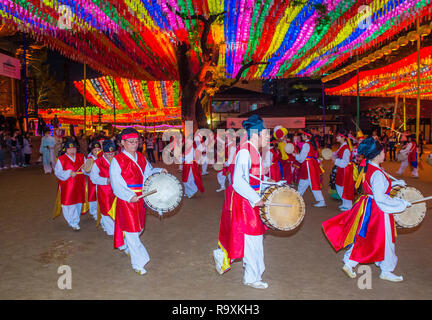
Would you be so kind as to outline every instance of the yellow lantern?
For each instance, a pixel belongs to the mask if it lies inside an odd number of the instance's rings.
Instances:
[[[397,41],[400,46],[404,46],[408,44],[409,42],[408,38],[406,37],[408,36],[403,36],[399,38],[398,41]]]
[[[418,35],[416,31],[412,31],[408,33],[407,37],[409,40],[409,41],[413,42],[417,40],[418,39]]]
[[[378,59],[382,58],[384,54],[382,50],[377,50],[374,54],[374,56]]]
[[[393,43],[392,41],[389,45],[389,48],[393,51],[394,51],[398,50],[400,46],[399,45],[395,40]]]
[[[386,46],[382,48],[382,50],[384,54],[384,55],[388,55],[391,54],[392,50],[387,46]]]
[[[431,27],[427,25],[425,25],[419,28],[419,32],[420,36],[426,36],[430,34],[431,32]]]

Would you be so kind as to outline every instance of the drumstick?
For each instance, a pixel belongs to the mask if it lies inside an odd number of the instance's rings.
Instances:
[[[155,189],[153,190],[148,192],[141,195],[137,197],[138,199],[148,196],[157,192],[157,190]]]
[[[272,206],[287,207],[291,207],[293,206],[289,204],[277,203],[268,203],[265,205]]]
[[[410,202],[412,204],[418,203],[420,202],[424,202],[428,200],[431,200],[432,198],[432,196],[428,196],[430,197],[427,197],[415,200]]]

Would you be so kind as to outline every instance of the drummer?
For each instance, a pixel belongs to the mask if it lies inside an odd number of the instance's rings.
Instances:
[[[405,170],[408,166],[409,165],[411,165],[412,169],[412,176],[416,178],[418,178],[418,166],[417,151],[416,136],[417,135],[413,134],[408,136],[408,142],[402,150],[400,150],[400,153],[406,156],[406,159],[402,161],[399,169],[396,173],[401,176]]]
[[[117,147],[113,141],[108,139],[102,142],[103,155],[96,159],[90,173],[90,178],[93,184],[97,185],[97,200],[101,216],[100,219],[100,224],[105,232],[110,236],[114,236],[114,225],[115,211],[113,206],[115,197],[110,183],[109,174],[110,163],[113,157],[115,156]]]
[[[185,195],[190,199],[199,191],[204,194],[204,187],[202,181],[202,175],[200,167],[197,162],[197,157],[196,153],[197,147],[197,141],[199,144],[200,138],[198,135],[195,140],[192,144],[188,145],[188,142],[186,142],[184,154],[184,163],[182,171],[182,181],[184,185]]]
[[[321,190],[320,175],[322,174],[322,170],[318,162],[318,147],[313,136],[309,130],[305,129],[302,133],[301,138],[306,142],[302,145],[300,153],[295,155],[295,159],[301,164],[300,171],[300,179],[298,185],[298,191],[302,197],[304,192],[310,187],[317,203],[313,207],[327,207]]]
[[[79,225],[81,215],[82,207],[85,202],[85,178],[83,174],[84,159],[84,155],[77,152],[77,144],[73,139],[68,138],[65,143],[63,149],[62,154],[58,159],[56,163],[54,172],[59,181],[56,205],[53,218],[57,217],[60,213],[61,210],[64,217],[71,228],[75,231],[81,230]]]
[[[137,152],[139,137],[138,132],[132,128],[126,128],[120,133],[122,151],[113,158],[110,165],[109,173],[109,177],[114,194],[116,198],[114,238],[114,247],[125,251],[126,254],[130,255],[132,267],[137,274],[144,275],[147,271],[143,268],[150,260],[147,250],[142,243],[139,238],[144,229],[145,223],[145,215],[144,200],[138,197],[142,194],[143,183],[151,174],[162,172],[167,172],[165,169],[153,168],[142,153]]]
[[[96,186],[92,181],[90,178],[91,166],[89,173],[84,170],[84,174],[88,177],[86,178],[87,186],[87,197],[89,205],[89,211],[94,220],[97,220],[97,203]],[[92,161],[96,161],[98,159],[98,155],[102,149],[101,146],[100,142],[96,140],[95,140],[93,141],[92,141],[89,147],[89,153],[86,162],[90,159],[92,159]]]
[[[358,153],[366,156],[361,165],[360,178],[363,182],[363,187],[365,194],[360,197],[351,210],[346,211],[322,223],[325,234],[336,251],[344,248],[348,249],[343,258],[344,265],[342,270],[351,278],[355,278],[356,274],[353,269],[360,263],[375,263],[381,270],[380,278],[395,282],[402,281],[404,277],[393,274],[398,259],[395,253],[395,224],[393,214],[402,212],[411,204],[405,200],[388,196],[393,186],[405,186],[405,182],[401,180],[391,181],[386,173],[380,166],[384,162],[385,152],[381,144],[372,137],[365,139],[359,146]]]
[[[336,141],[341,144],[339,148],[333,155],[335,166],[337,167],[335,183],[337,193],[342,200],[342,204],[339,207],[340,210],[344,211],[348,210],[352,208],[352,202],[354,198],[354,186],[353,169],[352,156],[353,158],[351,141],[348,136],[348,132],[344,129],[340,129],[336,137]]]
[[[244,274],[243,279],[243,284],[259,289],[266,289],[268,284],[262,281],[262,275],[265,269],[264,259],[263,236],[267,228],[260,219],[259,208],[265,205],[260,196],[264,183],[263,163],[258,148],[269,136],[263,124],[263,120],[258,115],[252,115],[242,124],[248,135],[242,139],[235,160],[235,166],[233,180],[233,184],[229,186],[225,192],[225,198],[220,223],[218,249],[213,252],[217,272],[222,274],[230,270],[232,259],[243,259]]]

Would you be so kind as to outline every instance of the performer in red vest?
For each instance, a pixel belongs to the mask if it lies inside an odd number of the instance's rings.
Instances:
[[[114,226],[115,208],[114,204],[115,196],[111,187],[109,175],[110,163],[116,152],[116,144],[111,140],[105,140],[102,144],[103,154],[96,159],[90,173],[90,178],[93,184],[95,184],[97,188],[97,200],[101,216],[98,218],[103,229],[108,235],[113,236],[114,234]]]
[[[268,284],[262,281],[262,275],[265,269],[263,243],[263,236],[267,228],[260,219],[259,208],[265,205],[260,195],[264,178],[262,158],[258,150],[260,143],[258,137],[270,138],[263,125],[263,120],[258,116],[254,115],[242,123],[247,132],[247,138],[240,142],[239,150],[236,155],[233,182],[225,191],[225,198],[220,223],[218,248],[213,253],[217,272],[221,274],[231,269],[230,263],[233,259],[242,258],[245,270],[243,278],[243,284],[256,288],[263,289],[267,288]]]
[[[342,200],[342,205],[339,207],[343,212],[352,208],[352,201],[354,200],[355,186],[353,175],[354,164],[353,163],[352,145],[350,140],[348,136],[348,132],[344,129],[340,129],[336,137],[336,141],[341,144],[339,148],[333,155],[334,162],[337,167],[335,183],[337,193]]]
[[[110,165],[109,176],[113,192],[116,197],[114,243],[114,247],[124,251],[130,255],[132,267],[134,271],[141,275],[146,273],[144,267],[150,260],[147,250],[142,243],[139,238],[144,229],[145,223],[145,211],[143,198],[138,198],[142,193],[143,184],[150,175],[160,172],[166,172],[166,170],[152,167],[143,154],[137,152],[139,137],[138,132],[132,128],[125,128],[121,134],[121,145],[124,149],[113,158]]]
[[[318,147],[316,144],[315,140],[309,130],[304,130],[301,135],[303,140],[306,142],[302,145],[300,153],[295,155],[295,159],[301,164],[300,170],[300,174],[298,186],[298,191],[302,196],[306,190],[310,187],[317,203],[313,205],[316,207],[325,207],[326,205],[321,189],[320,176],[322,174],[322,170],[318,162]]]
[[[197,191],[204,192],[204,187],[203,187],[201,170],[199,165],[198,165],[195,153],[197,148],[195,141],[191,145],[187,145],[188,143],[186,141],[185,150],[184,163],[182,173],[182,181],[184,184],[184,189],[185,195],[189,198],[196,194]]]
[[[278,142],[274,141],[272,144],[270,151],[270,159],[271,165],[270,163],[269,178],[272,180],[276,182],[282,180],[283,170],[281,159],[280,151],[278,149]]]
[[[79,227],[82,206],[85,201],[85,177],[82,170],[84,163],[84,155],[80,153],[77,153],[77,145],[75,141],[71,139],[68,139],[65,144],[63,149],[65,153],[60,156],[57,161],[54,172],[59,181],[58,192],[58,199],[61,205],[61,210],[65,219],[70,226],[76,231],[80,230],[80,225]],[[59,214],[59,210],[56,210],[53,217],[54,218]]]
[[[407,184],[402,180],[391,181],[380,165],[384,162],[385,154],[382,145],[372,137],[368,137],[358,146],[358,153],[364,155],[366,159],[362,160],[360,177],[363,181],[363,186],[365,194],[361,196],[351,209],[340,214],[322,223],[324,232],[336,252],[343,248],[348,248],[343,259],[344,264],[343,269],[350,278],[355,278],[356,274],[353,269],[360,263],[374,263],[381,268],[381,279],[392,281],[403,281],[402,277],[393,274],[398,259],[395,253],[395,240],[396,234],[393,214],[401,212],[411,205],[408,201],[388,195],[395,185],[403,186]]]
[[[90,178],[90,172],[88,172],[88,173],[84,171],[84,172],[86,176],[87,188],[87,194],[89,205],[89,211],[92,217],[96,220],[97,220],[97,201],[96,186],[92,181]],[[101,145],[99,141],[95,140],[96,141],[92,141],[89,147],[89,153],[87,157],[86,161],[92,157],[93,161],[97,160],[98,158],[98,154],[100,153],[101,149]]]
[[[402,161],[399,169],[396,173],[401,176],[405,170],[408,166],[409,165],[411,165],[412,169],[412,175],[414,178],[418,178],[418,162],[417,151],[416,136],[417,135],[413,134],[408,136],[408,141],[404,148],[399,152],[405,155],[406,155],[406,159]]]

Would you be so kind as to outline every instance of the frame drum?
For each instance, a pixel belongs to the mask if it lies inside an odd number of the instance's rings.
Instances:
[[[262,198],[266,206],[260,208],[260,215],[261,219],[266,226],[274,230],[287,231],[292,230],[299,226],[303,219],[305,214],[305,206],[304,201],[300,194],[294,189],[286,185],[282,186],[274,185],[265,190]],[[269,205],[271,203],[288,204],[292,207],[273,206]]]
[[[285,148],[284,148],[286,153],[288,154],[292,154],[294,151],[294,145],[291,143],[286,143]]]
[[[333,153],[331,149],[329,148],[323,148],[321,154],[322,154],[322,158],[325,160],[331,160],[333,155]]]
[[[214,170],[218,172],[222,170],[223,170],[224,164],[222,163],[223,164],[217,163],[216,162],[213,166]]]
[[[425,216],[426,210],[426,202],[421,202],[412,205],[411,207],[406,208],[406,210],[402,212],[393,215],[396,223],[399,227],[408,228],[413,228],[417,226],[421,223]],[[409,201],[409,202],[424,198],[420,191],[412,187],[393,187],[390,193],[390,197],[391,196],[399,198]]]
[[[398,152],[396,155],[396,158],[398,162],[400,162],[408,159],[408,155],[403,153]]]
[[[147,178],[143,186],[143,193],[149,192],[156,189],[157,192],[148,196],[144,197],[144,201],[147,206],[152,210],[161,213],[165,213],[170,212],[174,210],[180,205],[183,195],[183,186],[180,182],[174,175],[167,173],[156,173]]]

